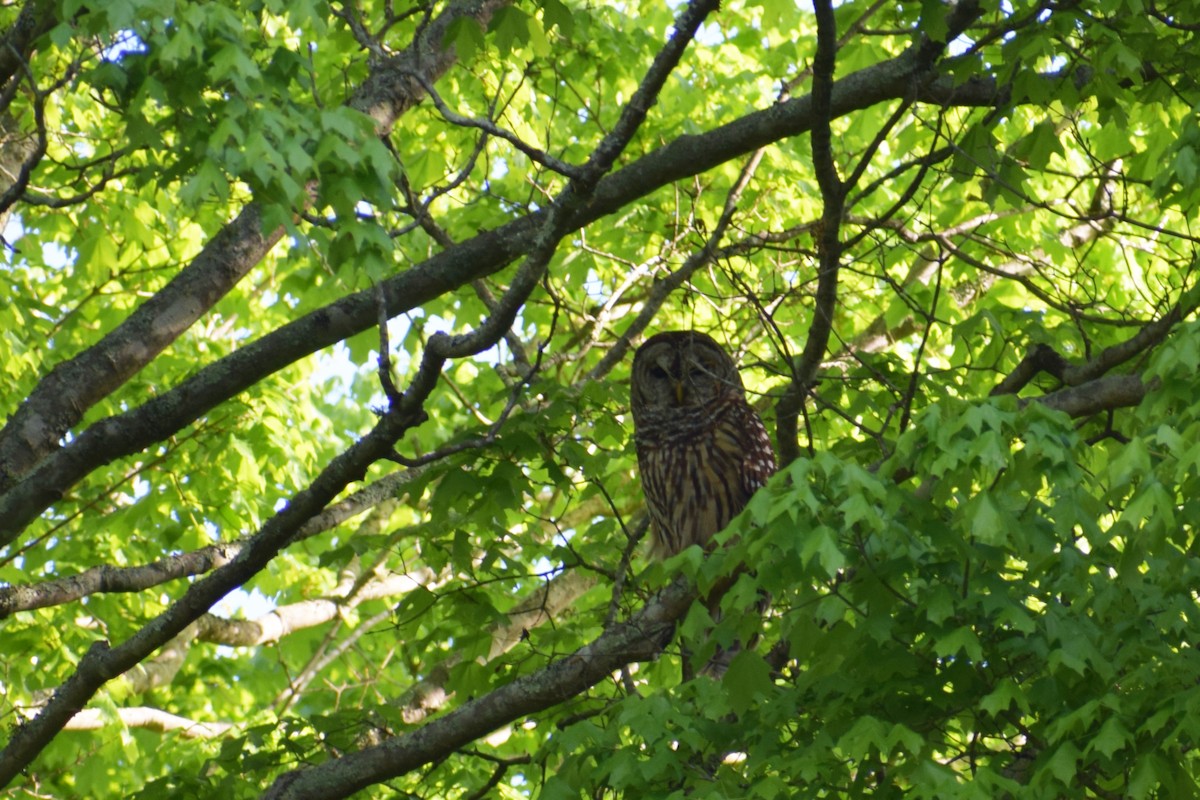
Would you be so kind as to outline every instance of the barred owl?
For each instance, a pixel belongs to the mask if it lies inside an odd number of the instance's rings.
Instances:
[[[763,421],[746,400],[742,381],[733,360],[712,337],[695,331],[669,331],[652,336],[636,351],[632,371],[631,401],[639,472],[652,523],[653,554],[664,559],[695,543],[703,547],[743,509],[753,494],[776,471],[776,461]]]

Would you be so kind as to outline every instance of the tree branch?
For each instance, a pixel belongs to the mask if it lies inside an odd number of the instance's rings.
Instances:
[[[558,704],[599,683],[626,664],[656,659],[672,636],[675,622],[689,607],[697,595],[686,579],[678,578],[627,622],[613,627],[591,643],[535,673],[520,678],[465,704],[412,732],[314,767],[283,774],[263,796],[264,800],[322,800],[344,797],[369,785],[401,776],[461,747],[514,720]]]
[[[578,167],[562,161],[535,147],[526,143],[515,134],[500,127],[490,119],[468,117],[457,113],[450,108],[425,78],[418,73],[405,73],[421,85],[435,105],[442,117],[455,126],[475,128],[509,143],[536,163],[569,178],[583,178],[582,173]]]
[[[762,160],[764,149],[760,148],[752,153],[726,197],[722,214],[702,247],[688,256],[684,263],[664,279],[655,282],[636,317],[608,352],[587,375],[587,379],[598,379],[610,372],[632,347],[632,342],[646,329],[670,294],[682,285],[697,270],[713,262],[717,256],[726,253],[719,247],[737,209],[737,204]]]
[[[205,722],[193,720],[151,707],[131,707],[115,709],[115,720],[109,718],[109,712],[98,709],[86,709],[75,715],[64,728],[64,730],[80,731],[90,731],[99,730],[109,726],[115,721],[129,728],[143,728],[162,733],[175,731],[185,738],[192,739],[217,737],[234,728],[233,724],[222,722]]]
[[[324,624],[338,618],[340,614],[367,601],[404,595],[419,586],[436,585],[440,577],[428,569],[420,569],[407,574],[396,574],[379,577],[360,587],[349,586],[341,589],[340,596],[301,601],[276,608],[252,620],[232,620],[208,613],[202,615],[162,648],[156,656],[136,665],[120,677],[129,692],[141,694],[171,683],[182,667],[195,641],[234,647],[254,647],[278,642],[292,633]]]
[[[1138,375],[1114,375],[1095,379],[1083,384],[1045,395],[1034,399],[1049,407],[1066,413],[1075,418],[1087,416],[1113,409],[1138,405],[1152,387],[1143,382]]]
[[[159,354],[237,284],[283,236],[283,227],[264,233],[261,207],[253,202],[206,244],[198,256],[167,284],[112,331],[82,353],[53,367],[0,430],[0,493],[8,489],[48,454],[56,451],[64,434],[80,421],[85,411],[124,383]],[[423,98],[423,86],[410,75],[419,70],[428,83],[440,77],[455,61],[453,49],[443,47],[445,33],[455,21],[469,15],[485,24],[494,10],[510,0],[456,0],[414,40],[406,52],[380,64],[350,99],[348,105],[374,118],[380,134],[389,130],[399,116]],[[42,5],[31,1],[25,10]],[[0,532],[0,546],[7,541]]]
[[[1194,288],[1186,292],[1174,306],[1162,317],[1146,324],[1135,334],[1124,341],[1105,349],[1094,358],[1084,363],[1074,365],[1044,342],[1034,345],[1013,371],[991,390],[990,396],[1019,393],[1039,372],[1045,372],[1060,380],[1068,387],[1096,386],[1098,378],[1123,363],[1150,349],[1165,339],[1173,326],[1200,307],[1200,288]],[[1071,392],[1059,392],[1039,399],[1057,396],[1065,398],[1054,402],[1066,403],[1072,408],[1087,408],[1081,396]],[[1120,390],[1119,397],[1133,397],[1135,393],[1131,383]],[[1116,397],[1117,389],[1108,388],[1109,396]],[[1083,413],[1071,412],[1074,417]],[[1107,408],[1101,400],[1101,409]],[[1116,381],[1112,386],[1123,385]],[[1136,383],[1141,386],[1140,378]]]
[[[61,6],[53,0],[26,0],[16,20],[4,33],[0,40],[0,86],[6,86],[23,70],[33,52],[33,44],[58,23],[56,13]]]
[[[1046,372],[1061,380],[1066,369],[1069,365],[1067,361],[1051,347],[1043,343],[1039,343],[1033,346],[1013,371],[991,390],[990,396],[997,396],[1007,394],[1016,394],[1030,382],[1039,372]]]
[[[142,591],[179,578],[206,573],[232,561],[248,542],[244,540],[220,543],[164,558],[154,563],[129,567],[97,566],[75,575],[32,584],[0,587],[0,621],[17,612],[69,603],[95,593],[113,593]],[[330,529],[394,496],[404,485],[424,473],[424,467],[394,472],[372,483],[325,509],[302,525],[290,543],[298,542]]]
[[[799,456],[798,419],[805,397],[816,379],[816,372],[826,352],[833,325],[833,315],[837,302],[837,288],[841,249],[839,235],[845,201],[845,189],[833,159],[831,129],[833,78],[836,56],[836,22],[830,0],[815,0],[818,33],[817,51],[813,66],[813,122],[811,134],[814,168],[822,198],[823,208],[818,245],[818,282],[812,320],[802,353],[791,367],[792,380],[777,404],[777,446],[782,466]]]
[[[847,186],[839,178],[832,157],[829,123],[837,113],[832,77],[837,48],[836,25],[831,3],[819,0],[815,5],[818,28],[817,54],[813,66],[813,114],[812,141],[814,169],[822,193],[823,209],[818,247],[818,284],[812,322],[802,354],[791,367],[792,379],[777,403],[777,445],[781,464],[785,465],[799,455],[798,422],[805,398],[816,380],[816,372],[827,350],[837,298],[837,281],[842,246],[839,240],[839,232],[844,212]],[[966,0],[955,5],[946,18],[947,33],[945,41],[933,41],[922,36],[918,44],[901,57],[913,60],[914,78],[909,91],[895,95],[908,103],[915,96],[922,97],[922,87],[935,82],[928,74],[944,51],[946,43],[959,35],[981,13],[978,1]],[[862,171],[861,166],[854,174],[856,180]],[[877,139],[868,152],[879,144]]]
[[[491,629],[492,639],[487,660],[492,660],[507,652],[524,640],[530,631],[561,616],[576,600],[596,584],[596,576],[576,569],[569,569],[560,573],[535,590],[508,612],[503,623],[494,624]],[[404,721],[409,724],[417,724],[442,708],[452,695],[446,688],[451,669],[461,661],[461,654],[453,654],[429,669],[426,677],[403,693],[396,701]]]

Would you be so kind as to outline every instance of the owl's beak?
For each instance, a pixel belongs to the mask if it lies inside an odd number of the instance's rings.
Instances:
[[[677,381],[674,386],[676,399],[678,405],[682,405],[684,397],[684,386],[682,381]]]

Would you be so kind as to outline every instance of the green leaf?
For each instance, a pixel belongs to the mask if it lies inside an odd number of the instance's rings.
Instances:
[[[571,10],[560,0],[540,0],[544,27],[547,32],[557,27],[561,34],[567,37],[571,36],[574,30],[575,22]]]
[[[1063,785],[1073,786],[1076,782],[1077,767],[1081,758],[1081,753],[1073,744],[1066,742],[1057,747],[1053,753],[1046,761],[1046,767]]]
[[[467,14],[453,20],[447,27],[443,43],[444,47],[454,47],[459,59],[465,63],[470,63],[485,46],[484,29],[477,20]]]
[[[1000,511],[989,493],[983,491],[966,506],[966,513],[969,518],[970,531],[973,538],[981,543],[993,545],[1002,545],[1006,543],[1011,532],[1012,520]]]
[[[921,0],[921,14],[920,29],[931,41],[940,42],[945,42],[948,31],[946,16],[948,8],[945,3],[939,2],[939,0]]]
[[[1175,156],[1173,167],[1176,179],[1184,186],[1192,186],[1196,184],[1197,175],[1200,170],[1200,162],[1193,147],[1185,145],[1179,148]]]
[[[1060,141],[1057,127],[1051,120],[1044,120],[1036,125],[1029,133],[1010,148],[1009,153],[1030,168],[1040,170],[1046,168],[1052,155],[1062,155],[1065,151]]]
[[[736,713],[744,712],[757,702],[770,696],[773,686],[770,667],[758,654],[751,650],[742,650],[734,657],[722,679],[722,685],[728,693],[730,705]]]
[[[980,700],[980,708],[986,712],[995,716],[1007,711],[1015,705],[1019,711],[1025,713],[1029,712],[1029,705],[1020,686],[1014,681],[1004,680],[993,691]]]
[[[885,724],[873,716],[865,715],[856,720],[851,728],[837,740],[837,748],[846,758],[860,760],[867,756],[873,751],[882,751],[886,741]]]
[[[811,562],[814,557],[826,574],[830,576],[836,575],[846,564],[845,558],[841,551],[836,533],[832,529],[825,527],[820,527],[804,533],[800,553],[806,562]]]
[[[1129,732],[1116,717],[1110,717],[1101,726],[1099,731],[1090,741],[1085,753],[1094,751],[1103,754],[1106,758],[1110,758],[1129,743],[1132,738]]]
[[[960,626],[944,636],[940,636],[934,643],[934,650],[940,658],[953,657],[961,653],[973,662],[979,662],[983,660],[983,654],[982,645],[976,633],[967,626]]]

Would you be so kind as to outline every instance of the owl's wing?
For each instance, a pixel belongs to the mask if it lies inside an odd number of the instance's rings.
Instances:
[[[758,488],[762,486],[777,469],[775,456],[765,425],[752,407],[739,397],[724,416],[722,422],[715,431],[714,441],[730,468],[736,470],[737,475],[724,475],[726,481],[737,480],[742,497],[732,510],[732,515],[736,515]]]
[[[743,425],[745,450],[744,448],[742,470],[743,485],[748,499],[777,471],[777,463],[769,435],[764,424],[752,407],[746,404]]]

